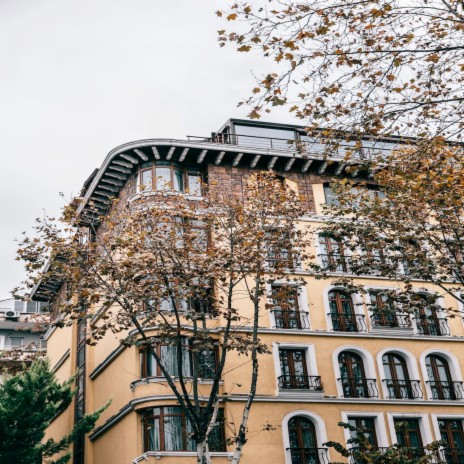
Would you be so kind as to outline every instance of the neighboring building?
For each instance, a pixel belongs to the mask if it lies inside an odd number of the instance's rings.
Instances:
[[[43,339],[44,332],[41,331],[35,319],[35,315],[43,313],[47,303],[31,301],[27,302],[10,298],[11,299],[0,300],[0,351],[4,355],[0,357],[0,373],[6,371],[13,374],[24,362],[28,363],[32,355],[45,351],[45,343]]]
[[[444,463],[464,464],[464,405],[463,370],[464,327],[460,318],[448,318],[444,312],[427,313],[427,319],[400,314],[386,314],[368,309],[383,306],[382,290],[391,287],[392,283],[372,274],[356,278],[373,289],[365,296],[354,297],[341,288],[331,286],[329,280],[316,280],[303,268],[296,273],[307,282],[296,291],[292,300],[293,310],[281,311],[278,305],[263,318],[259,337],[272,348],[272,356],[262,356],[258,389],[249,424],[250,431],[259,431],[267,420],[276,428],[251,434],[243,453],[242,464],[325,464],[332,460],[342,461],[336,451],[324,449],[323,443],[329,440],[345,442],[350,436],[336,424],[342,420],[365,429],[373,444],[381,448],[398,442],[420,454],[426,444],[445,437],[450,445]],[[92,214],[92,208],[104,213],[113,196],[118,196],[123,202],[141,194],[138,185],[152,185],[149,180],[161,175],[183,179],[172,186],[181,193],[187,185],[191,196],[200,195],[200,182],[215,182],[229,193],[240,197],[246,188],[246,177],[251,171],[273,169],[297,188],[306,213],[300,220],[313,225],[322,219],[322,203],[336,201],[329,186],[332,177],[345,175],[367,179],[364,169],[345,171],[344,150],[354,150],[354,145],[346,144],[339,148],[339,156],[327,160],[323,155],[324,147],[308,139],[302,127],[230,119],[213,137],[184,140],[153,139],[128,143],[112,150],[87,182],[83,193],[85,200],[79,212],[83,216]],[[166,428],[185,419],[175,406],[173,397],[155,371],[141,363],[138,348],[125,348],[114,335],[106,336],[97,346],[85,346],[84,339],[85,327],[51,328],[46,335],[49,357],[59,378],[66,379],[78,371],[78,389],[75,406],[58,416],[48,431],[57,439],[84,410],[93,411],[112,398],[112,404],[102,415],[94,432],[75,448],[74,464],[127,464],[132,462],[195,463],[194,454],[180,427]],[[349,273],[348,261],[344,259],[342,245],[332,238],[321,235],[314,243],[313,254],[335,275]],[[233,414],[234,408],[242,406],[247,382],[236,383],[237,378],[247,379],[247,368],[239,368],[224,376],[224,391],[231,392],[226,414]],[[387,151],[393,149],[399,140],[389,139],[374,142],[365,139],[360,150]],[[34,299],[48,299],[50,289],[54,288],[56,299],[63,293],[58,282],[47,282],[35,288]],[[425,294],[436,290],[429,282],[415,281],[418,292]],[[214,462],[226,464],[231,449],[215,455]],[[442,307],[456,307],[457,303],[445,294]],[[406,425],[401,432],[396,428],[400,422]],[[149,376],[158,381],[140,381]],[[272,287],[268,295],[272,302]],[[429,311],[425,302],[423,312]]]

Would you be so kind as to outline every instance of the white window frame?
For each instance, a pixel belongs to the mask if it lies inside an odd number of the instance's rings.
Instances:
[[[462,382],[463,380],[460,364],[454,354],[448,351],[442,349],[435,348],[424,351],[421,355],[419,361],[422,372],[425,385],[425,391],[429,400],[438,401],[445,401],[443,400],[434,400],[433,397],[432,390],[428,382],[432,380],[428,376],[426,366],[426,357],[430,355],[437,355],[443,357],[447,361],[451,376],[452,380],[458,382]],[[449,400],[455,403],[459,404],[464,400],[460,400]]]
[[[283,280],[277,280],[271,284],[267,283],[266,284],[267,301],[269,305],[273,305],[272,292],[272,287],[286,285],[298,288],[297,289],[297,298],[298,306],[300,314],[306,314],[307,319],[309,328],[295,329],[282,329],[276,328],[276,324],[275,317],[273,311],[268,311],[269,315],[269,321],[270,325],[269,327],[277,331],[282,330],[302,331],[306,331],[310,330],[312,326],[310,318],[309,305],[307,294],[307,290],[306,285],[302,285],[297,283],[294,283]],[[302,326],[304,325],[301,319]]]
[[[338,379],[340,379],[341,375],[338,358],[339,354],[344,351],[352,351],[359,355],[362,359],[366,378],[375,379],[378,384],[378,381],[374,361],[371,353],[367,350],[359,346],[353,345],[346,345],[338,347],[336,350],[334,350],[332,359],[337,389],[337,394],[339,398],[343,398],[343,391],[341,383]],[[357,398],[358,400],[363,402],[370,401],[375,401],[380,399],[380,389],[377,385],[377,389],[379,393],[379,398]]]
[[[274,342],[272,346],[272,353],[274,362],[276,377],[276,395],[281,397],[283,392],[278,388],[278,379],[282,374],[279,351],[282,349],[287,349],[304,350],[305,352],[306,367],[308,376],[319,376],[318,372],[315,348],[314,344],[309,344],[293,342]],[[285,391],[284,395],[313,395],[322,396],[324,392],[303,391],[299,390],[297,391]]]
[[[444,419],[444,420],[448,419],[453,420],[460,420],[463,424],[463,429],[464,427],[464,414],[456,414],[438,413],[440,414],[432,413],[434,414],[430,414],[432,422],[432,426],[435,438],[435,440],[441,440],[441,434],[439,428],[438,421]]]
[[[323,289],[323,302],[325,310],[325,315],[327,327],[327,331],[334,332],[333,324],[332,319],[330,315],[330,307],[328,294],[333,290],[343,291],[347,292],[346,288],[339,286],[331,285]],[[354,314],[357,315],[363,315],[365,319],[366,333],[368,333],[367,319],[366,314],[364,308],[364,301],[359,293],[352,293],[348,292],[351,296],[353,304]],[[339,333],[344,333],[342,332],[336,332]]]
[[[318,448],[324,448],[323,443],[328,442],[326,429],[324,421],[320,416],[307,410],[298,410],[288,413],[282,420],[282,429],[285,458],[285,464],[292,464],[291,454],[288,448],[290,448],[290,444],[288,428],[288,423],[290,419],[296,416],[303,416],[311,420],[314,425],[315,429]],[[330,448],[327,448],[327,454],[328,460],[331,461],[330,456]]]
[[[377,441],[379,448],[388,447],[388,437],[384,419],[383,413],[379,412],[352,411],[342,411],[341,414],[342,422],[348,423],[349,417],[364,417],[373,418],[375,427]],[[351,437],[350,430],[346,428],[343,429],[346,443]]]
[[[425,399],[425,392],[421,380],[420,372],[417,363],[417,361],[413,354],[403,348],[399,348],[394,346],[385,348],[378,352],[376,359],[378,367],[379,374],[381,386],[379,389],[382,393],[384,399],[388,399],[388,389],[385,380],[386,380],[383,365],[383,361],[382,359],[384,355],[390,353],[395,354],[401,356],[405,360],[407,367],[410,380],[418,380],[424,397]],[[419,397],[415,400],[421,400]],[[406,399],[409,401],[414,401],[410,400]]]
[[[387,413],[387,421],[392,442],[392,444],[398,443],[398,441],[394,424],[394,419],[419,419],[419,426],[422,440],[424,447],[433,441],[433,438],[430,427],[427,414],[415,413],[404,413]]]

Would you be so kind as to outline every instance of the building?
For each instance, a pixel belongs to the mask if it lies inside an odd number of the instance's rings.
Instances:
[[[464,464],[464,391],[463,384],[464,358],[462,354],[464,326],[460,318],[447,319],[445,312],[435,312],[426,322],[403,314],[383,316],[368,309],[382,304],[382,291],[392,284],[374,275],[361,276],[357,279],[373,289],[367,296],[357,298],[323,280],[316,280],[302,267],[298,272],[305,282],[294,295],[292,311],[271,310],[263,321],[259,336],[272,348],[272,355],[262,358],[258,391],[249,424],[249,430],[260,430],[268,420],[275,428],[252,435],[246,445],[241,462],[245,464],[323,464],[343,458],[322,446],[328,439],[345,443],[350,433],[336,426],[340,420],[364,428],[373,444],[381,448],[399,442],[419,455],[428,443],[445,437],[450,445],[443,462]],[[344,151],[392,150],[399,142],[395,139],[376,141],[364,140],[361,147],[346,142],[339,147],[339,155],[327,160],[323,155],[324,147],[308,138],[302,127],[230,119],[221,129],[210,137],[191,137],[187,140],[152,139],[128,143],[112,150],[84,186],[84,201],[78,212],[83,216],[105,211],[112,197],[118,196],[123,203],[142,193],[138,186],[147,184],[144,172],[160,169],[157,175],[176,176],[183,181],[173,182],[173,188],[181,194],[188,184],[190,195],[200,194],[198,181],[215,182],[227,191],[240,197],[246,187],[245,178],[250,171],[272,169],[296,186],[306,212],[300,221],[311,224],[321,220],[321,205],[334,199],[329,185],[334,176],[366,177],[366,172],[361,169],[345,171]],[[175,408],[175,402],[160,377],[142,368],[139,350],[122,346],[116,337],[106,337],[95,347],[86,346],[83,339],[84,327],[76,326],[50,329],[46,335],[51,363],[58,377],[65,380],[78,371],[78,390],[74,407],[61,413],[50,426],[49,433],[56,438],[71,427],[76,415],[96,409],[112,398],[113,402],[100,419],[97,427],[85,441],[76,445],[74,464],[133,463],[144,462],[193,463],[195,454],[183,438],[182,427],[172,427],[170,440],[163,435],[168,424],[181,424],[184,419]],[[335,275],[350,273],[343,260],[331,261],[341,246],[331,237],[319,237],[314,243],[314,255]],[[241,375],[240,369],[223,377],[223,389],[230,393],[229,412],[244,399],[236,381]],[[34,299],[42,300],[62,297],[63,289],[58,281],[39,284],[34,291]],[[214,453],[214,462],[226,463],[230,457],[230,449]],[[414,282],[419,292],[435,291],[430,283]],[[444,306],[457,306],[450,297],[444,295]],[[151,431],[156,423],[156,439]]]
[[[45,343],[43,339],[43,334],[42,325],[38,325],[35,316],[43,312],[46,305],[44,302],[25,301],[17,300],[11,298],[0,301],[0,352],[4,353],[0,360],[0,371],[5,371],[13,374],[23,363],[28,361],[32,356],[45,351]]]

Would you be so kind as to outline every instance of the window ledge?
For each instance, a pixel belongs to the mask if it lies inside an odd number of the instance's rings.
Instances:
[[[286,399],[286,398],[291,399],[299,399],[303,400],[314,399],[324,399],[324,390],[318,391],[313,391],[301,389],[300,390],[294,389],[296,390],[278,390],[277,395],[275,395],[279,398]]]
[[[166,378],[161,376],[154,377],[149,377],[141,379],[131,382],[130,388],[133,392],[137,386],[150,384],[151,383],[160,383],[167,382]],[[212,385],[214,381],[213,379],[204,379],[198,378],[198,384],[203,385]],[[184,382],[193,382],[193,377],[184,377]],[[175,381],[179,381],[179,377],[171,377]],[[223,385],[223,380],[219,380],[219,385]]]
[[[132,464],[136,464],[146,462],[148,458],[152,457],[157,460],[159,460],[164,457],[190,457],[197,456],[197,453],[194,451],[149,451],[135,458],[132,462]],[[211,457],[224,457],[228,459],[228,460],[232,460],[234,453],[228,452],[210,452]]]
[[[200,201],[205,198],[202,196],[194,195],[175,191],[157,190],[148,190],[150,191],[138,192],[127,199],[128,203],[131,203],[141,198],[153,196],[160,196],[164,197],[175,196],[181,196],[189,200],[196,201]]]

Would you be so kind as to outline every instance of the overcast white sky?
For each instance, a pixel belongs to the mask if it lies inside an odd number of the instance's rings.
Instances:
[[[221,0],[0,0],[0,299],[9,297],[10,290],[24,278],[23,265],[15,261],[15,240],[25,230],[30,230],[35,217],[48,213],[56,214],[64,203],[58,192],[63,192],[67,199],[78,193],[84,181],[102,162],[109,150],[125,142],[150,137],[183,138],[187,135],[206,135],[219,128],[228,117],[245,117],[248,110],[235,106],[253,85],[251,70],[263,73],[264,65],[257,58],[218,48],[215,32],[225,26],[213,13],[230,2]],[[295,122],[284,112],[272,115],[269,120]]]

